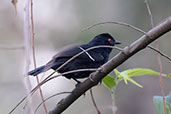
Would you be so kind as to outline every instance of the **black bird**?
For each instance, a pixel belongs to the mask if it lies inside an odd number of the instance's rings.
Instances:
[[[63,50],[55,55],[48,63],[29,72],[28,71],[28,75],[31,75],[36,76],[40,73],[44,72],[50,69],[56,70],[59,67],[72,57],[77,54],[91,47],[96,46],[102,45],[105,46],[113,46],[116,44],[121,44],[120,42],[115,40],[111,35],[107,33],[103,33],[94,37],[89,43],[80,45],[72,46]],[[63,73],[69,71],[80,69],[94,68],[98,68],[99,67],[108,61],[109,56],[110,52],[111,54],[112,48],[106,48],[102,47],[104,48],[98,48],[90,50],[84,53],[77,57],[60,69],[56,72]],[[78,84],[79,83],[81,82],[76,79],[83,78],[85,78],[89,76],[92,71],[86,71],[82,72],[77,72],[64,75],[66,78],[71,79],[71,78],[75,80]]]

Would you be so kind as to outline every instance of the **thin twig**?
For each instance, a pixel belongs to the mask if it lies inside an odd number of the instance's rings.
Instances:
[[[167,114],[166,109],[165,95],[164,92],[164,87],[162,79],[162,70],[161,59],[159,55],[159,53],[157,53],[157,59],[159,67],[160,73],[160,84],[161,92],[163,99],[164,109],[164,113]],[[151,11],[151,10],[147,1],[148,0],[145,0],[145,4],[148,11],[148,13],[150,17],[151,27],[154,28],[154,24],[153,17]],[[159,43],[158,39],[155,41],[156,45],[156,49],[159,50]]]
[[[25,51],[25,61],[24,70],[24,74],[25,78],[27,75],[28,70],[29,72],[30,58],[30,33],[29,35],[30,31],[30,15],[29,8],[30,0],[26,0],[24,8],[24,43],[25,49],[24,47]],[[34,110],[33,112],[33,104],[32,99],[29,93],[31,90],[31,83],[29,77],[28,77],[24,79],[24,83],[26,90],[28,98],[27,96],[28,101],[30,101],[29,104],[29,112],[27,113],[32,114],[33,114]]]
[[[116,114],[117,108],[115,102],[115,91],[116,87],[115,87],[111,89],[111,93],[112,103],[112,108],[113,114]]]
[[[151,49],[156,52],[160,54],[162,56],[171,61],[171,57],[170,57],[159,50],[155,49],[155,48],[149,45],[147,46],[150,50]]]
[[[31,0],[31,23],[32,27],[31,25],[32,29],[32,43],[33,57],[34,68],[36,68],[36,62],[35,49],[35,37],[34,24],[33,11],[33,0]],[[48,111],[45,103],[44,102],[44,98],[42,90],[40,86],[38,86],[40,95],[41,97],[41,101],[42,99],[44,109],[46,114],[48,114]],[[39,83],[39,78],[37,75],[36,78],[38,85],[39,85],[40,81]]]
[[[146,34],[146,32],[141,29],[138,28],[134,26],[123,22],[113,21],[109,22],[111,21],[106,21],[102,22],[99,22],[89,26],[81,30],[84,31],[88,30],[96,26],[104,24],[116,24],[126,26],[135,30],[144,34]]]
[[[51,80],[60,76],[68,74],[78,72],[80,72],[93,71],[91,72],[96,71],[101,69],[93,68],[89,68],[87,69],[80,69],[68,71],[54,76],[42,81],[43,82],[40,82],[39,86],[41,86],[47,82]],[[32,89],[31,93],[36,91],[38,87],[38,85],[33,89]]]
[[[93,104],[98,114],[102,114],[101,113],[96,104],[93,94],[92,89],[90,89],[90,93]]]
[[[80,69],[68,71],[54,76],[47,79],[48,80],[43,80],[43,81],[39,83],[39,86],[38,84],[35,88],[34,87],[30,93],[32,96],[34,93],[38,88],[39,87],[46,83],[47,82],[51,80],[60,76],[72,73],[79,72],[93,71],[96,71],[101,69],[93,68],[88,68],[86,69]],[[26,107],[27,103],[26,103],[24,107]],[[19,103],[20,103],[20,102],[19,101]]]
[[[154,26],[153,17],[148,3],[147,0],[145,0],[145,3],[148,13],[150,17],[150,21],[152,29]]]
[[[48,80],[43,80],[43,81],[38,84],[40,85],[38,85],[32,89],[30,93],[31,95],[32,96],[36,90],[37,90],[39,86],[41,86],[47,82],[51,80],[60,76],[72,73],[79,72],[93,71],[96,71],[101,69],[93,68],[89,68],[87,69],[80,69],[68,71],[54,76],[47,79]],[[27,103],[26,103],[24,107],[26,107]],[[23,102],[19,102],[20,104]],[[17,105],[18,105],[18,104],[17,103]]]
[[[68,94],[72,92],[59,92],[61,93],[57,93],[48,97],[45,99],[44,98],[44,102],[45,102],[50,99],[58,95],[64,94]],[[40,107],[43,103],[42,101],[37,107],[34,112],[35,114],[37,112]]]
[[[62,76],[60,75],[65,75],[71,73],[79,72],[88,71],[96,71],[100,69],[91,68],[89,69],[80,69],[69,71],[56,75],[52,77],[47,80],[43,80],[43,81],[38,84],[40,85],[38,85],[31,90],[29,94],[30,95],[32,96],[34,93],[38,88],[38,86],[40,86],[44,84],[46,82],[57,77]],[[19,101],[16,105],[9,113],[10,114],[12,114],[19,105],[21,105],[21,103],[29,96],[25,96],[24,98]]]
[[[159,66],[160,74],[160,84],[161,92],[163,100],[164,108],[164,114],[167,114],[166,109],[165,95],[164,91],[164,87],[162,77],[162,70],[161,59],[159,55],[159,53],[157,53],[157,58]],[[156,44],[156,49],[159,50],[159,42],[157,39]]]
[[[18,104],[7,114],[12,114],[19,105],[23,102],[24,102],[24,100],[28,97],[26,96],[22,98],[19,102],[20,103],[16,103]]]

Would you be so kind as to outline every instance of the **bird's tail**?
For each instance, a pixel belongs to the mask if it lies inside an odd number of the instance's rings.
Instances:
[[[39,67],[29,72],[28,71],[28,75],[31,75],[36,76],[41,73],[44,72],[45,66],[46,65]]]

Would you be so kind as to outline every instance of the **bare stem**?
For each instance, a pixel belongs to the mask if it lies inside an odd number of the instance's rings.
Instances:
[[[90,89],[90,93],[93,104],[98,114],[101,114],[100,110],[98,108],[93,95],[92,89]]]
[[[162,79],[162,68],[161,59],[159,53],[157,53],[157,59],[159,67],[160,73],[160,86],[163,99],[164,109],[164,113],[166,114],[167,113],[166,110],[165,96],[164,91],[164,87]],[[153,17],[151,11],[151,10],[147,1],[148,0],[145,0],[145,4],[148,11],[149,16],[150,16],[151,27],[154,28],[154,24]],[[156,49],[159,50],[159,41],[157,40],[155,41],[156,45]]]
[[[24,97],[22,97],[24,98],[20,100],[16,105],[9,113],[10,114],[11,114],[16,110],[19,105],[21,105],[22,102],[23,104],[24,100],[25,100],[30,96],[31,96],[35,93],[39,86],[41,86],[45,83],[49,81],[62,75],[66,75],[66,74],[78,72],[91,71],[96,71],[100,69],[91,68],[93,69],[89,68],[91,69],[79,69],[65,72],[54,76],[46,80],[43,80],[43,81],[38,84],[40,85],[38,85],[31,90],[29,94],[30,95],[28,95]]]
[[[70,94],[72,92],[59,92],[61,93],[57,93],[48,97],[45,99],[44,100],[44,101],[39,104],[35,110],[34,112],[35,114],[43,103],[44,102],[45,102],[50,99],[56,96],[63,94]]]
[[[171,61],[171,57],[170,57],[159,50],[154,48],[155,47],[153,47],[149,45],[147,46],[150,50],[151,49],[156,52],[160,54],[162,56]]]
[[[27,72],[29,71],[30,60],[29,55],[30,57],[30,33],[29,35],[30,31],[29,27],[30,25],[30,20],[29,15],[30,17],[29,12],[30,14],[29,9],[30,0],[26,0],[25,2],[24,11],[24,44],[25,48],[24,46],[25,51],[24,49],[25,53],[25,61],[24,70],[25,68],[24,73],[25,78],[27,76]],[[31,85],[29,77],[28,77],[24,79],[24,82],[26,90],[28,97],[27,96],[29,103],[29,112],[27,113],[32,114],[33,114],[33,104],[32,99],[29,93],[31,89]]]
[[[154,26],[153,17],[148,3],[147,0],[145,0],[145,4],[149,15],[150,17],[151,26],[153,29]]]
[[[126,26],[135,30],[144,34],[145,34],[147,33],[143,31],[143,30],[136,27],[132,25],[126,23],[115,21],[110,21],[112,22],[108,21],[103,21],[105,22],[99,22],[89,26],[81,30],[83,31],[88,30],[96,26],[104,24],[116,24]]]
[[[33,0],[31,0],[31,23],[32,27],[31,25],[32,29],[32,43],[33,57],[34,68],[36,68],[36,62],[35,49],[35,37],[34,24],[33,11]],[[48,111],[45,103],[44,102],[44,98],[42,90],[40,86],[39,87],[38,85],[40,95],[41,97],[41,101],[42,99],[44,109],[46,114],[48,114]],[[39,78],[40,77],[36,76],[37,84],[39,85],[40,81],[39,83]]]

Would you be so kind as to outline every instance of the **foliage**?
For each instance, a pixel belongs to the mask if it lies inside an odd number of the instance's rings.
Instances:
[[[132,77],[146,75],[160,75],[160,73],[150,69],[140,68],[133,68],[135,69],[130,69],[120,72],[116,69],[114,71],[116,75],[116,78],[112,77],[114,76],[107,75],[103,80],[103,84],[105,85],[110,89],[111,89],[116,86],[119,82],[123,80],[125,83],[126,84],[128,84],[128,80],[129,81],[139,87],[142,88],[143,86],[138,83],[131,78]],[[162,76],[167,76],[166,74],[162,74]]]
[[[162,96],[154,96],[153,98],[153,102],[155,106],[157,113],[158,114],[163,114],[164,111],[163,98]],[[171,114],[171,91],[168,96],[165,96],[166,104],[166,110],[167,114]]]

